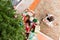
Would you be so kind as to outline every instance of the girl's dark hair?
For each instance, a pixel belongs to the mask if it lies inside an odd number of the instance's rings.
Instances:
[[[31,21],[29,20],[27,20],[26,23],[28,23],[29,27],[31,25]]]
[[[30,18],[30,16],[28,15],[25,16],[29,18],[26,22],[27,24],[28,22],[29,27],[31,23]]]
[[[29,14],[28,16],[27,14],[26,17],[30,18]]]

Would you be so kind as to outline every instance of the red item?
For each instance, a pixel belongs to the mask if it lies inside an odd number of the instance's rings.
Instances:
[[[26,20],[26,16],[23,16],[23,18],[24,24]]]
[[[35,28],[35,24],[36,25],[38,24],[34,23],[32,25],[33,30]]]
[[[25,28],[27,34],[28,33],[30,32],[30,28],[27,24],[26,26],[26,30]]]

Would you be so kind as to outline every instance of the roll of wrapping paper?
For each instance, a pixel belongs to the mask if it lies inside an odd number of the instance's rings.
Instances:
[[[34,0],[34,1],[29,8],[29,9],[34,10],[40,1],[41,0]]]

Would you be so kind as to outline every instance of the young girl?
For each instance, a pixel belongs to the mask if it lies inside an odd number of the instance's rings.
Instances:
[[[30,16],[28,15],[26,15],[24,21],[25,24],[26,36],[27,39],[25,40],[27,40],[30,32]]]

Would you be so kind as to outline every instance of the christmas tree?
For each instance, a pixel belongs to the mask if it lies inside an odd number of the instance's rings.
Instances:
[[[16,13],[12,6],[11,1],[12,0],[0,0],[0,40],[24,40],[25,36],[24,31],[25,33],[24,29],[24,25],[22,25],[23,21],[22,23],[22,18],[19,14],[17,18],[14,18],[14,16]]]

